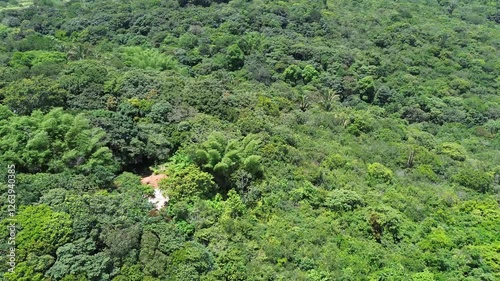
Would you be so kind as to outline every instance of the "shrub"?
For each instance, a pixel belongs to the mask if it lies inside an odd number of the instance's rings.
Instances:
[[[384,183],[388,184],[392,183],[393,179],[393,173],[390,169],[379,163],[374,163],[369,165],[368,166],[368,175],[369,183],[371,184],[375,184]]]
[[[347,162],[344,157],[339,154],[333,154],[329,156],[322,162],[322,166],[330,170],[337,169],[345,166]]]
[[[464,147],[456,143],[446,142],[441,144],[440,153],[448,156],[454,160],[460,161],[464,161],[466,158],[466,152]]]
[[[340,211],[350,211],[356,209],[356,208],[364,205],[364,201],[359,194],[353,191],[349,190],[343,190],[333,190],[328,196],[325,203],[325,206],[333,210]]]
[[[475,170],[466,168],[457,173],[454,177],[454,181],[461,185],[465,187],[470,188],[483,193],[487,192],[490,188],[493,182],[493,175],[479,170]]]
[[[415,174],[416,174],[418,178],[422,178],[430,180],[434,182],[438,180],[438,178],[434,171],[433,170],[431,165],[424,164],[422,165],[418,165],[415,170]]]
[[[160,182],[161,188],[166,190],[168,195],[175,199],[190,198],[195,196],[202,197],[206,196],[216,188],[213,178],[210,174],[202,171],[196,165],[190,165],[186,167],[177,169],[173,167],[167,170],[168,178]]]

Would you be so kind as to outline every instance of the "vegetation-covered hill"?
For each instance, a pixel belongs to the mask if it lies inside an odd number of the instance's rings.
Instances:
[[[45,281],[274,280],[414,280],[500,280],[500,5],[496,0],[287,0],[183,0],[65,1],[35,0],[31,6],[27,1],[0,1],[0,136],[1,196],[0,279],[10,281]],[[16,268],[9,274],[10,236],[8,165],[16,165]],[[171,201],[158,213],[143,195],[154,192],[139,180],[153,170],[168,176],[159,184]]]

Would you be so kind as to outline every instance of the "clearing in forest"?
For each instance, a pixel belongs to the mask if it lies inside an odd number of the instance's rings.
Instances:
[[[169,200],[168,196],[164,195],[159,187],[159,181],[167,177],[165,174],[160,174],[156,175],[152,175],[141,179],[141,183],[149,185],[153,187],[154,189],[154,194],[153,196],[148,198],[148,201],[155,205],[156,209],[159,210],[165,206],[168,202]]]

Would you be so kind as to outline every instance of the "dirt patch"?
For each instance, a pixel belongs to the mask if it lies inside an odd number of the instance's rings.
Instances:
[[[159,188],[159,181],[167,177],[165,174],[160,174],[156,175],[152,175],[141,179],[141,183],[144,184],[150,185],[154,188],[156,189]]]

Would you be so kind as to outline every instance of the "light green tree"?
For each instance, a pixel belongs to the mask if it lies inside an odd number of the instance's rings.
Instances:
[[[261,156],[254,154],[259,146],[260,141],[257,135],[249,135],[241,140],[234,139],[229,140],[221,133],[217,132],[210,135],[207,141],[202,144],[200,149],[196,150],[193,158],[196,164],[213,174],[219,180],[224,180],[223,184],[228,184],[229,177],[238,170],[241,169],[249,173],[254,177],[258,177],[262,176],[263,170],[261,163]]]

